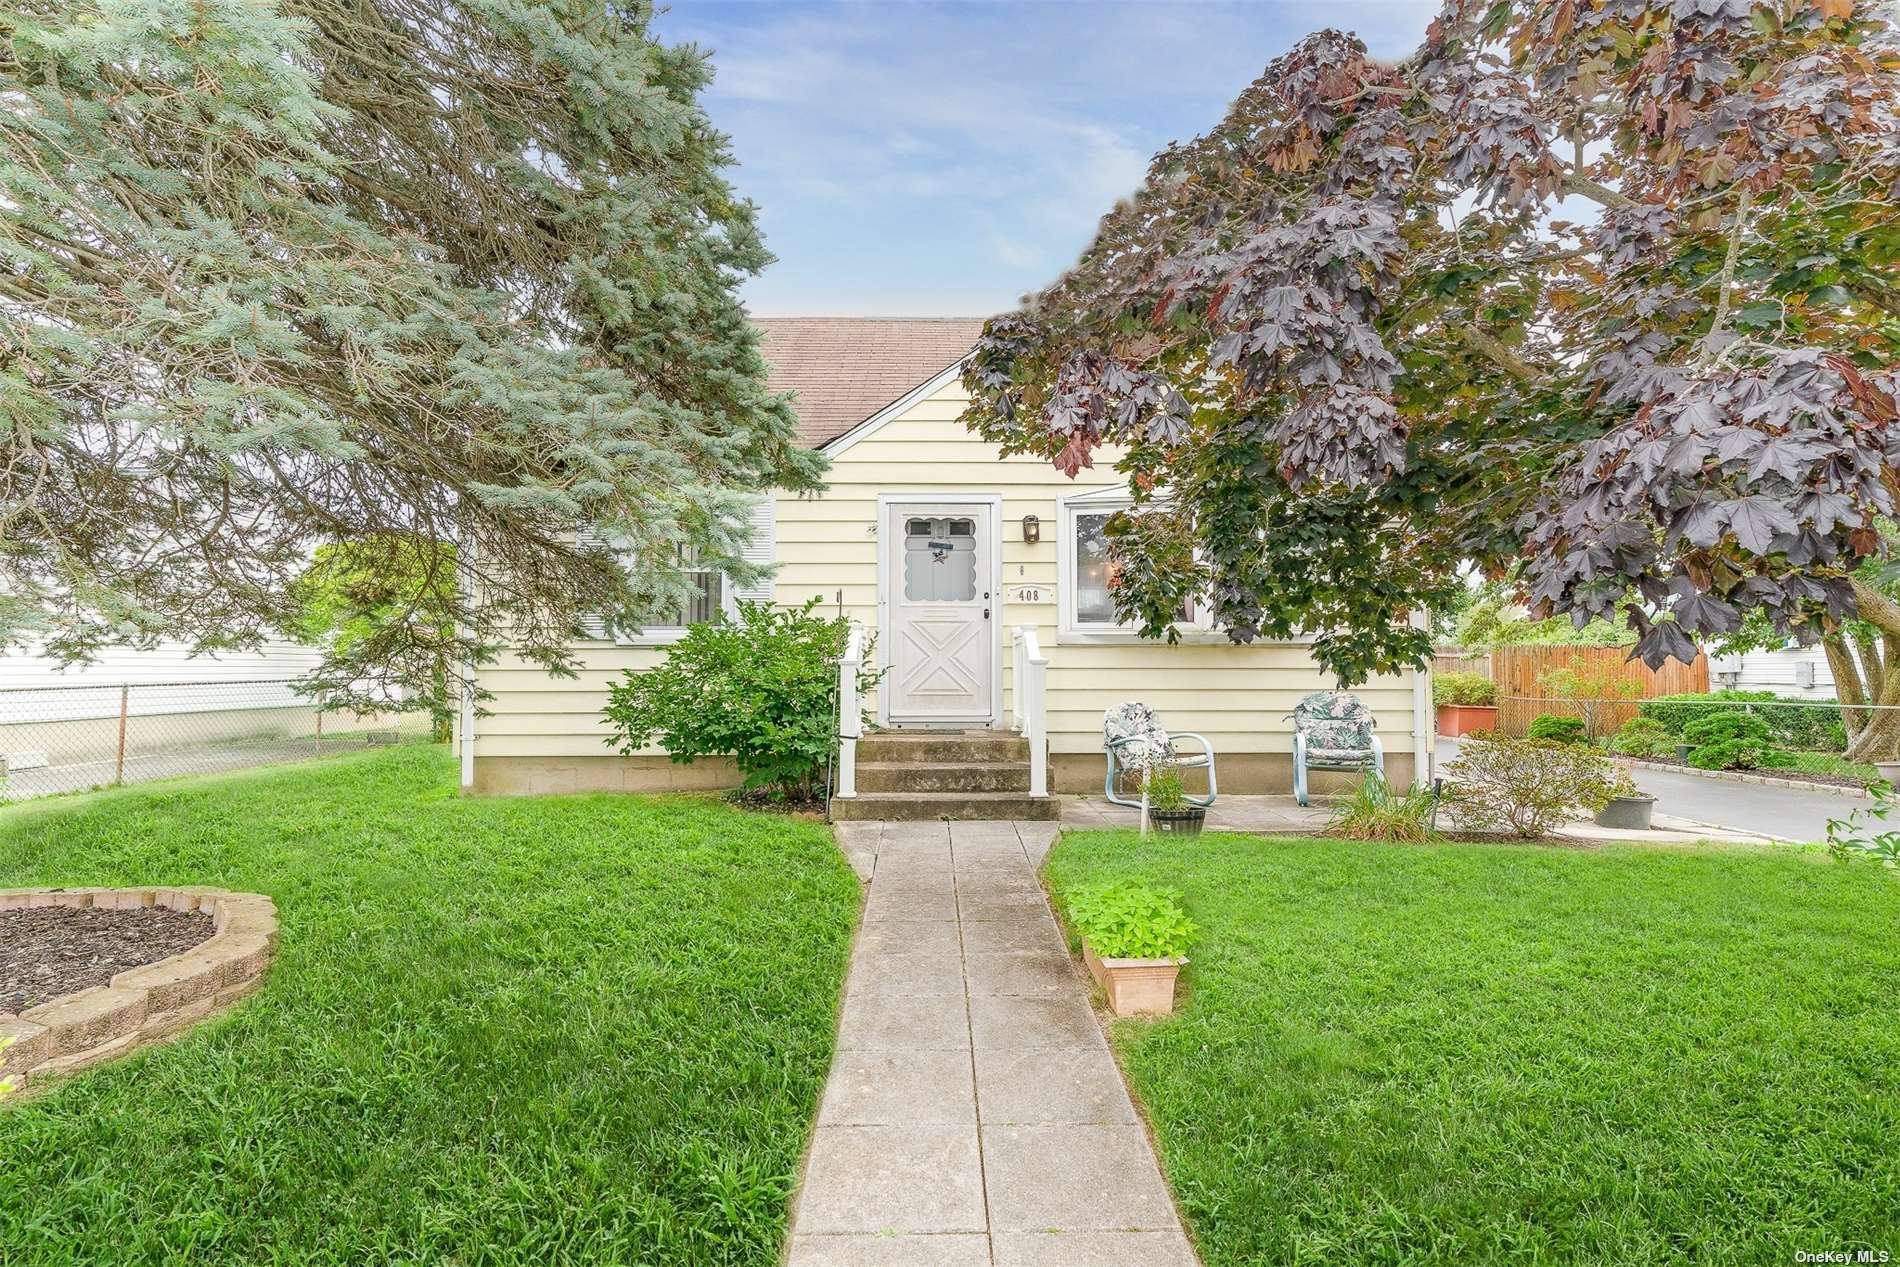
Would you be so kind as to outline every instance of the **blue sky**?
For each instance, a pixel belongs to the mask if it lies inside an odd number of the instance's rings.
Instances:
[[[750,0],[678,0],[658,17],[657,32],[668,43],[692,42],[712,52],[717,77],[704,102],[716,126],[731,136],[738,166],[729,173],[740,191],[760,204],[765,238],[779,261],[744,292],[755,315],[984,316],[1002,310],[1060,273],[1086,243],[1100,214],[1137,185],[1154,151],[1205,130],[1270,58],[1309,31],[1332,24],[1359,33],[1378,56],[1401,57],[1417,46],[1436,0],[1249,0],[971,0],[967,2]]]

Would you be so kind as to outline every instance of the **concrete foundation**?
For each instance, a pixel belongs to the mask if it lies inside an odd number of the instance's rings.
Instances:
[[[482,757],[477,753],[474,790],[479,795],[527,795],[609,791],[622,792],[706,791],[740,787],[743,780],[730,759],[702,759],[690,765],[676,764],[664,756],[512,757]],[[1291,794],[1293,761],[1289,753],[1216,753],[1219,790],[1224,794]],[[1105,766],[1102,754],[1054,754],[1051,760],[1051,788],[1058,793],[1101,796]],[[1312,792],[1319,797],[1353,787],[1359,775],[1315,772],[1312,777]],[[1412,754],[1398,753],[1386,755],[1387,776],[1396,787],[1410,784],[1413,768]],[[1201,771],[1186,771],[1190,791],[1199,792],[1204,787]]]

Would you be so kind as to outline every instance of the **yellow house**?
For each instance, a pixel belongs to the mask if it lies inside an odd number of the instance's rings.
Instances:
[[[1108,594],[1102,526],[1128,500],[1110,460],[1068,479],[1040,458],[1005,457],[958,422],[967,402],[959,370],[980,331],[980,320],[759,319],[774,389],[797,392],[801,438],[831,459],[827,491],[817,496],[776,495],[758,505],[753,557],[776,564],[770,581],[746,591],[712,572],[674,623],[625,638],[581,643],[577,679],[554,678],[523,660],[506,657],[479,672],[492,710],[473,725],[464,776],[478,794],[735,787],[736,772],[723,761],[676,766],[661,751],[625,757],[611,751],[601,713],[609,683],[660,660],[685,627],[745,597],[794,604],[815,596],[875,633],[873,654],[885,672],[869,710],[881,730],[1003,731],[1021,726],[1030,701],[1016,687],[1022,663],[1045,684],[1033,714],[1044,722],[1049,790],[1059,794],[1103,791],[1103,710],[1128,699],[1147,703],[1169,730],[1203,734],[1215,749],[1221,793],[1285,793],[1291,788],[1293,735],[1287,716],[1304,695],[1333,685],[1302,642],[1233,644],[1199,619],[1184,620],[1179,644],[1146,640],[1116,623]],[[1430,751],[1431,718],[1424,674],[1369,681],[1356,692],[1373,710],[1390,780],[1401,787],[1413,779],[1415,753]]]

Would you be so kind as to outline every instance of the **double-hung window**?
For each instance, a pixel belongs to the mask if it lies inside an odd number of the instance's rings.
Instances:
[[[1104,489],[1063,498],[1059,505],[1058,532],[1060,636],[1075,641],[1123,641],[1139,638],[1138,626],[1117,620],[1111,585],[1113,570],[1106,527],[1114,515],[1134,505],[1125,489]],[[1175,625],[1184,633],[1204,633],[1210,627],[1190,603],[1179,613]]]
[[[773,582],[769,575],[755,583],[743,586],[717,568],[700,566],[690,556],[683,556],[678,567],[687,591],[682,600],[650,614],[635,627],[622,627],[610,636],[623,645],[649,646],[666,645],[679,640],[693,626],[736,612],[738,601],[769,602],[773,600]],[[767,494],[753,503],[751,536],[742,553],[747,562],[770,567],[775,559],[775,518],[773,498]],[[588,622],[587,632],[594,637],[608,637],[606,623],[598,618]],[[599,539],[589,527],[581,528],[581,540]]]

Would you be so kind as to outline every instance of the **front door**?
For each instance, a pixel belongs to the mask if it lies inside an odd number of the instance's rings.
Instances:
[[[990,503],[936,503],[922,501],[888,504],[884,540],[889,543],[884,595],[888,634],[886,692],[888,719],[892,724],[991,724],[994,720],[993,689],[997,656],[992,589],[994,537]]]

